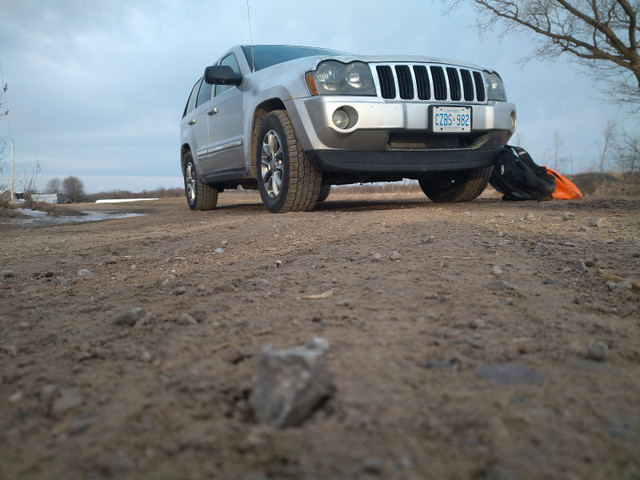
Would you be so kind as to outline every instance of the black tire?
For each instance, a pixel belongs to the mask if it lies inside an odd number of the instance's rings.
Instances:
[[[183,173],[185,188],[185,193],[188,205],[193,210],[210,210],[216,208],[218,197],[218,190],[211,186],[201,181],[198,176],[192,153],[188,152],[185,156],[184,168]]]
[[[293,127],[286,111],[282,110],[277,110],[270,113],[264,118],[256,139],[255,157],[258,187],[265,207],[272,213],[280,213],[294,211],[308,211],[313,209],[319,197],[322,184],[322,175],[308,160]]]
[[[435,172],[424,177],[419,180],[420,187],[428,198],[435,202],[441,203],[448,202],[463,202],[470,201],[478,197],[485,189],[488,183],[493,166],[471,170],[467,170],[456,172]]]
[[[317,203],[320,203],[326,200],[330,193],[331,189],[331,185],[329,184],[322,184],[320,191],[320,193],[317,200]]]

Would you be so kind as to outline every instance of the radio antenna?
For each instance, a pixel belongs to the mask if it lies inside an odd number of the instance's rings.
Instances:
[[[252,34],[252,30],[251,17],[250,11],[249,0],[247,0],[247,9],[248,21],[249,29],[250,41],[252,57],[252,71],[255,72],[255,61],[254,46]]]

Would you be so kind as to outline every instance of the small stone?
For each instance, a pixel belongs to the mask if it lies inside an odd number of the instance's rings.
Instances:
[[[482,328],[486,326],[486,322],[482,319],[478,318],[473,320],[472,320],[468,323],[469,328],[475,329]]]
[[[141,355],[140,358],[143,362],[150,362],[152,359],[152,357],[150,353],[146,350],[144,350]]]
[[[606,220],[603,218],[590,218],[588,224],[589,226],[595,228],[602,228],[606,226]]]
[[[180,261],[182,262],[187,261],[187,257],[182,256],[178,256],[174,258],[176,261]]]
[[[537,243],[535,247],[534,248],[534,252],[537,254],[541,254],[546,253],[549,249],[545,244],[541,243]]]
[[[422,238],[421,241],[422,244],[429,244],[433,242],[434,240],[434,236],[427,235]]]
[[[503,280],[499,280],[499,281],[490,282],[489,285],[490,288],[495,291],[501,291],[508,290],[512,288],[507,282]]]
[[[576,244],[572,242],[564,241],[560,241],[559,240],[558,245],[568,247],[576,247]]]
[[[377,262],[381,260],[382,256],[382,255],[377,253],[372,255],[372,262]]]
[[[59,276],[61,277],[57,277],[57,281],[58,281],[60,285],[65,286],[67,286],[69,282],[68,281],[66,278]]]
[[[18,323],[17,328],[20,330],[27,330],[31,328],[31,326],[29,322],[23,321]]]
[[[523,220],[526,221],[533,221],[537,219],[537,218],[533,212],[528,212],[524,215]]]
[[[171,292],[172,294],[177,296],[185,294],[187,290],[186,287],[182,286],[179,286]]]
[[[190,325],[197,325],[198,323],[194,317],[187,313],[182,313],[179,318],[178,320],[178,324],[187,326]]]
[[[602,341],[591,341],[587,346],[587,356],[589,359],[602,362],[605,361],[608,353],[608,346],[606,342]]]
[[[395,250],[390,253],[390,259],[393,261],[399,261],[401,257],[401,255],[397,250],[396,252]]]
[[[53,398],[57,390],[56,386],[52,384],[44,384],[41,389],[39,397],[41,402],[45,403],[49,403]]]
[[[84,399],[77,388],[67,388],[60,390],[60,397],[55,400],[52,407],[52,414],[60,414],[72,409],[82,404]]]
[[[558,285],[559,283],[560,282],[556,279],[551,277],[547,277],[544,281],[544,284],[547,285]]]
[[[496,276],[499,276],[503,274],[503,272],[499,266],[493,266],[492,269],[492,274]]]
[[[618,282],[608,281],[606,284],[608,290],[613,291],[628,290],[632,289],[632,285],[630,281],[626,280],[623,280]]]
[[[363,465],[363,470],[367,473],[374,475],[378,475],[382,473],[382,464],[379,459],[375,458],[370,458],[365,461]]]
[[[9,402],[14,404],[18,403],[22,401],[24,397],[24,394],[20,391],[18,391],[8,397]]]
[[[578,259],[573,262],[573,270],[579,272],[586,272],[587,270],[586,264],[585,264],[584,260],[580,259]]]
[[[114,320],[114,324],[122,326],[133,326],[139,320],[143,318],[146,314],[146,310],[142,307],[137,307],[126,312],[122,314]]]
[[[229,243],[228,242],[227,240],[223,240],[219,243],[223,246],[225,246]]]
[[[15,276],[15,274],[13,271],[9,270],[3,270],[1,271],[0,272],[0,277],[5,278],[11,278]]]
[[[564,221],[568,221],[575,220],[576,216],[575,213],[571,212],[565,212],[562,216],[562,217]]]
[[[226,251],[222,248],[219,247],[214,250],[215,255],[216,254],[224,254],[225,252]]]
[[[501,231],[496,234],[497,237],[501,238],[506,236],[506,233]]]
[[[77,276],[82,278],[86,278],[95,275],[90,270],[86,269],[82,269],[77,272]]]

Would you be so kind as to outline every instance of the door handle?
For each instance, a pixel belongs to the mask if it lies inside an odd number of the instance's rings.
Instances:
[[[188,125],[193,125],[198,121],[194,118],[192,119],[188,122]]]
[[[214,115],[218,113],[218,109],[214,107],[214,108],[208,111],[207,114],[210,116]]]

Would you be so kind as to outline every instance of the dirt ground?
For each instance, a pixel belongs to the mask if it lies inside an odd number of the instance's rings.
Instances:
[[[120,205],[71,205],[64,209],[146,213],[142,216],[86,223],[25,227],[0,223],[0,479],[376,479],[639,479],[640,475],[640,198],[591,196],[575,201],[505,203],[491,194],[465,204],[435,204],[420,195],[331,196],[312,213],[268,214],[255,193],[223,193],[217,210],[191,213],[183,199]],[[250,402],[257,356],[266,345],[289,350],[316,337],[327,339],[335,389],[329,398],[300,426],[280,429],[255,423]],[[141,306],[147,314],[130,322],[117,319],[125,312]]]

